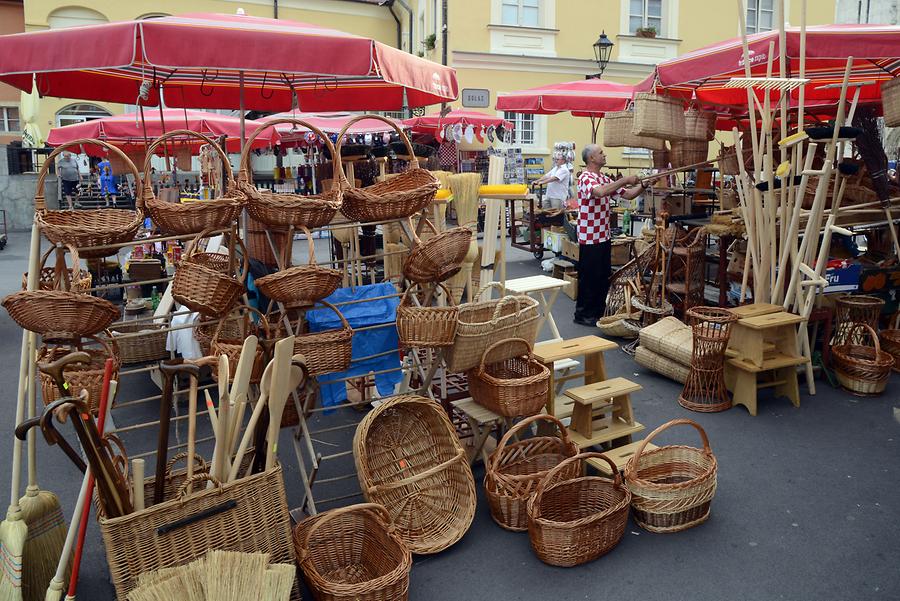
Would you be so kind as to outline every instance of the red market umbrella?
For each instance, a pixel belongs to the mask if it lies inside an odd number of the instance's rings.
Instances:
[[[646,91],[652,88],[652,78],[648,78],[637,85],[623,84],[600,79],[588,79],[547,85],[498,95],[496,109],[514,112],[544,114],[554,114],[562,112],[571,112],[577,116],[585,116],[602,117],[604,113],[625,110],[636,92]]]
[[[103,140],[122,147],[143,147],[145,143],[145,133],[147,139],[152,140],[168,131],[179,129],[186,129],[205,134],[215,139],[222,135],[226,136],[226,148],[232,152],[240,152],[241,146],[240,118],[233,116],[194,110],[164,109],[162,119],[157,111],[147,111],[142,122],[138,113],[129,113],[97,119],[52,129],[49,133],[47,140],[48,146],[58,146],[76,139],[91,138]],[[271,128],[261,133],[253,146],[264,147],[274,144],[278,139],[278,134]],[[104,156],[108,154],[103,148],[85,147],[85,153],[96,156]],[[245,120],[245,125],[248,135],[263,125],[256,121]],[[194,137],[185,141],[198,148],[200,144]]]
[[[366,38],[310,24],[241,15],[192,13],[155,19],[102,24],[0,36],[0,81],[30,92],[34,76],[40,95],[135,104],[143,83],[148,96],[142,104],[157,105],[162,92],[167,107],[210,108],[242,108],[258,110],[291,109],[295,101],[301,110],[397,110],[406,104],[414,107],[454,100],[459,92],[454,70]]]
[[[256,119],[256,123],[262,125],[272,120],[284,118],[293,118],[307,122],[328,134],[338,134],[349,121],[358,116],[347,112],[335,112],[313,113],[284,112]],[[378,119],[364,119],[353,124],[347,133],[353,135],[378,134],[395,131],[388,124]],[[279,124],[274,127],[283,143],[289,143],[294,142],[305,137],[310,130],[294,124]],[[403,128],[403,122],[392,120],[398,127]]]
[[[510,121],[478,111],[461,110],[457,109],[451,111],[442,117],[439,112],[403,120],[403,124],[420,133],[431,133],[448,125],[461,125],[465,127],[469,125],[485,128],[492,126],[496,128],[502,126],[507,129],[512,129],[513,125]]]

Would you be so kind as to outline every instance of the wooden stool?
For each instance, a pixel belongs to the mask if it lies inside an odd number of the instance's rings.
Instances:
[[[767,303],[755,303],[731,308],[730,311],[739,319],[749,318],[772,313],[783,312],[783,306]]]
[[[615,464],[618,472],[621,472],[625,467],[627,463],[637,450],[642,441],[642,439],[634,442],[602,452]],[[587,463],[603,474],[609,476],[613,476],[608,463],[599,459],[587,459]],[[649,451],[659,448],[652,443],[648,443],[643,451]]]
[[[536,344],[534,348],[534,357],[551,369],[550,390],[555,391],[566,381],[582,378],[585,385],[606,380],[606,372],[603,352],[617,348],[617,343],[595,336],[585,336],[573,339],[543,342]],[[558,418],[567,417],[572,413],[568,405],[573,401],[561,394],[557,399],[557,393],[553,391],[548,398],[547,413]],[[584,356],[584,371],[565,374],[559,377],[555,372],[556,363],[579,356]],[[559,365],[572,368],[572,363],[564,362]]]
[[[728,348],[738,353],[738,358],[744,360],[757,367],[762,368],[765,360],[774,353],[790,357],[796,357],[800,354],[798,350],[796,325],[803,321],[803,317],[782,311],[739,319],[733,326],[729,342]]]
[[[762,366],[758,366],[744,358],[734,358],[726,360],[725,369],[725,384],[732,393],[734,405],[744,405],[752,416],[756,416],[758,391],[763,388],[774,387],[776,396],[788,397],[795,407],[799,407],[800,401],[796,367],[809,362],[805,357],[776,354],[764,361]]]
[[[630,397],[630,393],[642,390],[641,386],[624,378],[619,377],[566,390],[565,395],[574,401],[571,426],[569,432],[571,438],[581,449],[613,441],[631,442],[631,435],[644,429],[644,426],[634,420]]]
[[[495,428],[509,428],[512,424],[512,418],[508,418],[498,415],[476,403],[471,397],[459,400],[452,401],[451,405],[463,413],[473,433],[473,444],[471,449],[466,449],[470,465],[474,465],[479,458],[484,459],[484,448],[488,438]]]

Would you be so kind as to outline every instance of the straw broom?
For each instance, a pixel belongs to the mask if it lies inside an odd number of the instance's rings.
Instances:
[[[292,592],[293,587],[296,574],[296,567],[292,564],[272,564],[265,572],[264,592],[262,597],[262,601],[288,601]]]
[[[461,174],[451,174],[448,178],[448,184],[453,194],[458,224],[462,225],[474,222],[477,231],[478,206],[479,198],[478,194],[481,183],[481,175],[476,173],[463,173]],[[470,242],[470,248],[459,272],[449,280],[449,286],[453,293],[455,302],[461,302],[462,292],[465,288],[469,288],[470,298],[474,293],[471,286],[471,274],[478,252],[477,236],[473,236]]]
[[[891,190],[887,174],[888,160],[882,143],[877,121],[877,115],[871,107],[860,107],[857,111],[854,125],[862,129],[862,134],[855,139],[856,146],[867,168],[874,189],[884,211],[895,250],[900,257],[900,244],[890,209]]]
[[[247,553],[216,550],[211,550],[206,557],[206,593],[207,599],[218,601],[244,601],[251,599],[259,598],[260,591],[264,591],[265,575],[270,555],[263,553]]]

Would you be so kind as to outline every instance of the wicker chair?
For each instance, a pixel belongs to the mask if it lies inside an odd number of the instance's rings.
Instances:
[[[676,243],[671,262],[671,267],[668,271],[666,287],[670,301],[673,305],[677,314],[683,315],[693,307],[703,303],[705,283],[705,263],[706,233],[704,228],[697,228],[680,239],[676,238]]]

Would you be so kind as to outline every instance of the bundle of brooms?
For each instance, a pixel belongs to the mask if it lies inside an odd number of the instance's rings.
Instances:
[[[451,174],[448,179],[450,188],[453,194],[453,202],[456,212],[457,221],[458,225],[477,224],[479,203],[479,189],[482,183],[482,176],[477,173],[462,173],[460,174]],[[468,287],[471,295],[475,290],[470,284],[473,267],[477,260],[479,250],[476,236],[472,236],[469,250],[459,272],[449,279],[448,283],[456,303],[461,302],[463,291]]]

